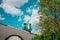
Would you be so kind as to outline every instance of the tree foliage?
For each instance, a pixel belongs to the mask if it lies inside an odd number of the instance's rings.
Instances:
[[[43,16],[40,16],[40,21],[39,26],[43,28],[45,28],[45,30],[48,30],[52,32],[57,32],[58,30],[59,27],[60,29],[60,17],[59,19],[60,15],[58,17],[57,14],[60,14],[60,0],[40,0],[40,2],[38,3],[41,8],[39,11],[39,14]]]
[[[40,19],[39,25],[42,29],[41,33],[42,31],[42,35],[34,37],[34,38],[31,39],[34,40],[59,40],[60,39],[59,35],[60,37],[60,0],[40,0],[40,2],[38,4],[40,8],[40,10],[38,12],[40,16],[41,14]]]

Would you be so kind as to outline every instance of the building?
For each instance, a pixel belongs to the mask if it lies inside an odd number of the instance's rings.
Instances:
[[[34,36],[33,35],[23,30],[13,28],[9,26],[0,24],[0,40],[4,40],[7,39],[11,40],[8,38],[14,36],[20,36],[21,40],[23,39],[24,40],[32,40],[30,39]],[[17,38],[18,37],[16,37],[16,38]],[[12,38],[12,40],[13,40],[13,39]],[[15,40],[15,39],[14,38],[14,40]]]

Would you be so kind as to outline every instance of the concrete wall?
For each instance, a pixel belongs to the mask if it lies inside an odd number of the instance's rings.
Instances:
[[[2,25],[0,23],[0,40],[3,40],[10,35],[15,34],[20,36],[25,40],[32,40],[30,39],[34,36],[30,34],[25,31],[16,29],[11,27]]]

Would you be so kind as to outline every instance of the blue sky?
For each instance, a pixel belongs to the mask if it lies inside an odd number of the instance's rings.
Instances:
[[[35,27],[39,26],[35,24],[39,23],[39,17],[38,12],[39,8],[38,5],[37,5],[39,0],[0,0],[0,23],[7,25],[9,25],[16,28],[22,29],[24,26],[23,24],[25,23],[31,23],[32,25],[33,30],[32,31],[33,33],[37,33],[38,31],[34,29],[39,29]],[[59,16],[60,16],[58,12],[57,17],[60,18]],[[29,21],[30,22],[28,22],[28,21]],[[33,32],[34,31],[36,32]]]
[[[36,24],[40,21],[38,20],[39,18],[38,15],[38,10],[39,8],[37,4],[38,0],[12,0],[14,1],[10,0],[6,1],[8,0],[0,0],[0,23],[4,23],[2,24],[13,26],[13,27],[22,29],[24,27],[23,24],[24,23],[26,22],[27,24],[27,22],[33,24],[32,25],[33,28],[33,26],[36,27]],[[37,18],[38,18],[37,20],[36,18]],[[30,21],[30,19],[31,19],[31,20]],[[28,22],[28,21],[29,21],[30,22]]]

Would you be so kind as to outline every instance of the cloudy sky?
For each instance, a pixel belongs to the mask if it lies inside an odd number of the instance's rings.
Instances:
[[[33,28],[34,25],[34,28],[39,21],[39,17],[38,12],[39,8],[37,4],[39,0],[0,0],[0,23],[1,23],[12,26],[16,28],[18,28],[22,29],[23,25],[23,23],[31,23]]]

